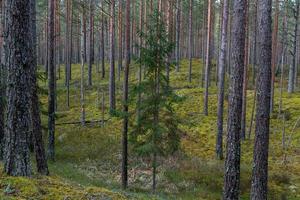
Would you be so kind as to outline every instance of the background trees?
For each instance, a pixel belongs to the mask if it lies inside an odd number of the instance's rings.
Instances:
[[[112,183],[122,182],[123,189],[130,187],[147,191],[147,180],[153,179],[153,190],[157,189],[158,194],[165,191],[189,193],[192,186],[196,188],[193,194],[201,199],[204,190],[212,199],[218,199],[224,183],[224,199],[238,199],[240,194],[249,196],[250,172],[253,171],[251,198],[267,198],[267,164],[271,162],[270,193],[271,198],[288,194],[287,199],[293,198],[287,190],[298,184],[291,181],[274,185],[276,174],[290,178],[297,173],[296,161],[298,149],[298,99],[299,35],[299,0],[282,1],[272,0],[255,1],[173,0],[130,1],[80,0],[30,0],[28,6],[17,0],[11,1],[1,1],[0,51],[1,55],[0,82],[0,158],[4,149],[4,167],[9,174],[18,174],[29,161],[28,145],[36,153],[37,171],[46,176],[49,172],[45,156],[44,143],[48,143],[48,158],[56,162],[51,163],[51,168],[56,176],[58,168],[75,173],[79,171],[90,179],[97,178]],[[223,159],[223,131],[227,126],[225,173],[225,183],[223,179],[223,161],[214,162],[214,158]],[[268,144],[270,140],[272,151],[273,159],[268,159]],[[23,170],[19,175],[30,175],[32,170]],[[255,142],[251,138],[251,133],[255,126]],[[272,39],[271,34],[271,18],[274,19]],[[29,31],[21,38],[20,32]],[[15,16],[16,8],[21,16]],[[180,95],[186,101],[178,101]],[[250,169],[253,157],[254,169]],[[14,149],[14,143],[20,144]],[[48,141],[42,140],[47,135]],[[28,21],[27,27],[22,23]],[[139,178],[142,172],[145,177]],[[132,143],[127,144],[130,137]],[[60,70],[64,64],[65,70]],[[203,107],[203,113],[198,110]]]

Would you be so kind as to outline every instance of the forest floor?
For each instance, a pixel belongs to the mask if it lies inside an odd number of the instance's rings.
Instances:
[[[181,120],[180,127],[182,131],[180,151],[173,156],[159,159],[158,190],[155,195],[151,193],[151,171],[149,159],[137,158],[129,148],[129,189],[125,192],[121,190],[120,183],[121,143],[121,131],[122,123],[120,118],[110,116],[107,109],[108,103],[108,77],[101,81],[99,73],[94,73],[93,80],[94,86],[86,89],[86,119],[93,122],[83,127],[79,124],[66,124],[80,121],[80,65],[73,65],[70,92],[70,109],[66,105],[66,90],[63,71],[57,85],[57,97],[58,101],[57,110],[56,143],[56,161],[49,163],[51,177],[34,176],[30,178],[16,178],[8,177],[0,172],[0,199],[43,199],[47,200],[68,199],[173,199],[201,199],[212,200],[221,199],[223,182],[224,161],[217,160],[215,156],[217,96],[217,90],[214,77],[212,76],[209,99],[209,117],[203,116],[203,90],[201,86],[202,63],[195,59],[193,63],[193,79],[192,83],[187,82],[188,61],[182,60],[180,73],[171,72],[171,86],[176,89],[177,94],[184,97],[184,101],[174,107]],[[286,199],[293,200],[300,199],[300,122],[298,123],[300,115],[300,91],[289,96],[284,89],[282,98],[285,121],[278,115],[279,99],[279,90],[276,90],[274,111],[272,115],[271,126],[269,158],[269,199]],[[251,138],[242,142],[241,169],[241,199],[249,199],[252,166],[254,129],[253,124]],[[254,95],[252,77],[249,77],[249,85],[247,107],[247,135],[249,129]],[[117,82],[117,95],[118,109],[121,109],[122,80]],[[96,121],[102,120],[101,102],[103,89],[105,92],[105,124]],[[133,65],[131,69],[131,84],[136,82],[137,66]],[[41,100],[44,112],[47,107],[47,97],[43,93]],[[43,115],[44,127],[47,123],[47,117]],[[44,81],[39,85],[43,88],[47,88]],[[227,102],[225,102],[225,115],[227,112]],[[226,143],[226,132],[224,133],[224,143]],[[224,122],[226,131],[226,116]],[[212,74],[216,74],[213,69]]]

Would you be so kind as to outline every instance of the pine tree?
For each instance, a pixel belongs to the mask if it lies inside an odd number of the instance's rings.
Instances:
[[[153,181],[153,191],[157,190],[156,189],[157,157],[160,156],[164,156],[174,152],[178,149],[180,140],[179,135],[178,124],[179,122],[174,112],[173,105],[179,98],[176,96],[168,85],[167,79],[165,75],[165,71],[167,64],[166,59],[173,50],[173,44],[168,39],[167,31],[165,30],[162,16],[155,10],[152,18],[151,18],[147,28],[147,33],[141,33],[141,36],[145,42],[144,47],[140,47],[141,51],[141,56],[139,61],[145,68],[145,76],[143,81],[136,87],[136,95],[141,93],[143,97],[143,101],[139,105],[140,119],[134,127],[131,136],[131,141],[137,153],[142,156],[151,157],[152,159]]]

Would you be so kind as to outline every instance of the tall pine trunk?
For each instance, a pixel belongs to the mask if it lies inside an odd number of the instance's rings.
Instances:
[[[226,57],[227,41],[228,21],[229,7],[228,0],[224,0],[223,5],[223,18],[222,27],[221,44],[219,60],[219,72],[218,77],[219,75],[218,82],[218,119],[217,123],[218,129],[217,135],[216,150],[216,155],[218,159],[223,159],[223,122],[224,102],[224,93],[225,73]]]
[[[224,194],[223,198],[227,200],[239,199],[240,185],[240,142],[241,120],[242,101],[243,91],[243,84],[245,44],[245,25],[246,21],[245,14],[246,4],[246,0],[234,0],[233,11],[233,24],[232,35],[234,36],[232,39],[232,66],[231,70],[230,79],[228,115],[227,138],[227,146],[225,166],[225,175]]]
[[[125,60],[124,81],[124,85],[123,90],[124,88],[123,95],[123,111],[125,114],[123,122],[123,126],[122,147],[122,185],[123,189],[126,189],[128,184],[128,124],[129,120],[128,115],[128,96],[129,78],[129,74],[130,54],[130,27],[131,29],[130,20],[130,0],[126,0],[126,12],[125,41]]]
[[[256,120],[256,125],[255,136],[253,168],[252,176],[251,193],[251,200],[266,200],[267,198],[268,190],[267,186],[268,178],[268,158],[269,136],[270,114],[270,107],[271,85],[271,72],[272,50],[272,0],[260,0],[258,4],[258,23],[259,53],[259,65],[257,85],[257,97]]]
[[[48,63],[49,68],[48,73],[48,157],[50,160],[54,160],[55,156],[55,71],[54,50],[54,42],[55,38],[54,31],[54,0],[50,0],[49,3],[48,29],[49,33],[48,34],[48,45],[49,49],[48,58]]]
[[[110,68],[109,87],[109,98],[110,110],[111,112],[116,109],[115,90],[115,0],[111,0],[110,11]]]
[[[31,111],[32,129],[32,133],[36,158],[37,170],[40,174],[47,175],[49,174],[44,144],[43,137],[42,125],[41,121],[40,112],[38,92],[38,86],[36,74],[37,74],[37,54],[36,50],[37,45],[36,34],[36,0],[30,0],[31,10],[31,28],[32,54],[31,53],[32,57],[33,60],[31,68]]]

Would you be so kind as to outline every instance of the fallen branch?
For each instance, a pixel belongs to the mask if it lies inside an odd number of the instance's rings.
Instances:
[[[76,121],[74,122],[69,122],[57,123],[56,126],[67,125],[71,125],[82,124],[82,122],[80,121]],[[85,124],[100,123],[103,123],[108,121],[109,119],[105,120],[94,120],[96,121],[87,120],[86,119]]]

